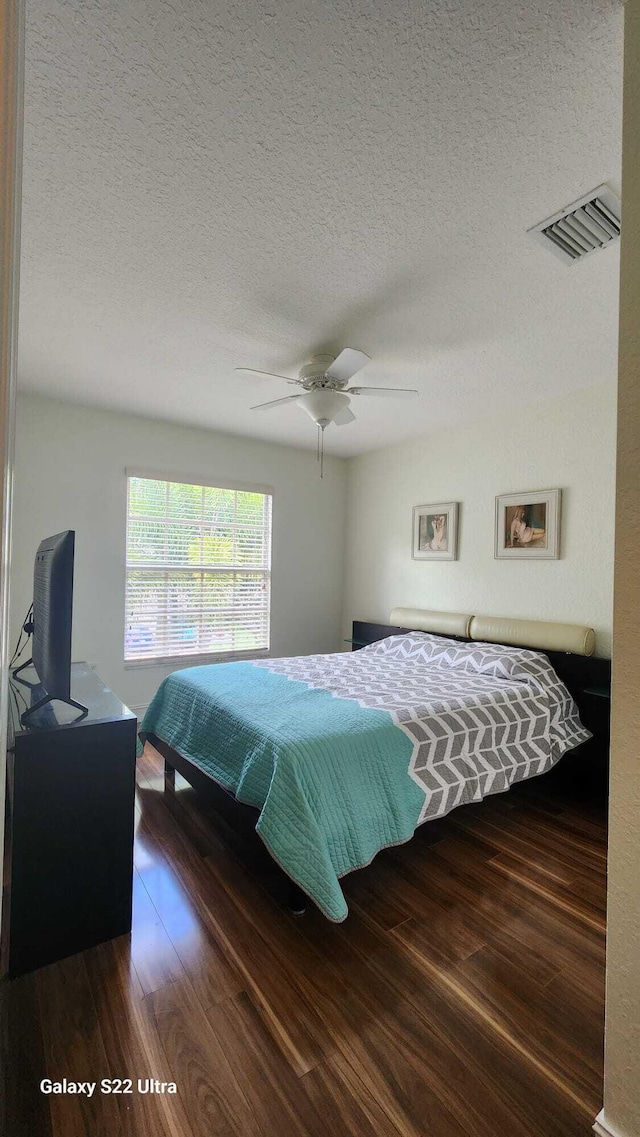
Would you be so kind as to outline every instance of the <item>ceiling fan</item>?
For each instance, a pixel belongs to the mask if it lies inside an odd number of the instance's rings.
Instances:
[[[348,386],[349,382],[371,359],[365,353],[351,348],[344,348],[335,359],[329,355],[317,355],[300,368],[297,380],[249,368],[238,367],[234,370],[246,374],[278,379],[301,388],[300,393],[273,400],[253,406],[251,410],[266,410],[289,403],[296,403],[306,411],[317,425],[318,431],[317,458],[321,465],[321,477],[323,472],[323,441],[324,431],[329,424],[342,425],[355,421],[355,416],[350,408],[351,396],[364,396],[412,398],[418,395],[417,390],[409,389],[358,386]]]

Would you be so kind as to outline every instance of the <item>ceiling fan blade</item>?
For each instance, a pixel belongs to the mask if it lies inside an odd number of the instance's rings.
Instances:
[[[370,361],[370,357],[360,351],[349,348],[344,348],[328,368],[326,374],[331,377],[341,382],[346,382],[350,379]]]
[[[419,392],[413,389],[381,388],[383,387],[353,387],[348,389],[344,392],[350,395],[364,395],[384,397],[412,398],[418,396]]]
[[[238,372],[250,375],[255,375],[266,378],[271,378],[285,381],[285,382],[299,385],[299,380],[271,373],[267,373],[259,370],[241,367],[234,368],[234,372]]]
[[[291,395],[283,398],[252,406],[250,410],[261,409],[267,409],[288,403],[293,401],[297,401],[300,397],[299,395]]]
[[[348,407],[346,407],[333,419],[334,425],[345,425],[355,421],[356,417]]]

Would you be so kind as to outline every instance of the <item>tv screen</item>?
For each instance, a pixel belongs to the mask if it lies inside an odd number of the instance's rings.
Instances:
[[[44,539],[40,544],[36,553],[34,569],[32,659],[40,681],[50,699],[70,700],[73,579],[75,531],[66,531]]]

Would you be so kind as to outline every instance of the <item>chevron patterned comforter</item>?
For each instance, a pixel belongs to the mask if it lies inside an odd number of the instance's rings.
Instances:
[[[143,720],[140,737],[155,734],[260,813],[256,829],[274,857],[331,920],[342,921],[348,913],[339,878],[370,861],[381,848],[407,841],[419,824],[548,770],[566,751],[591,737],[580,721],[574,701],[543,653],[488,644],[460,644],[422,632],[390,637],[357,652],[194,667],[173,673],[162,683]]]

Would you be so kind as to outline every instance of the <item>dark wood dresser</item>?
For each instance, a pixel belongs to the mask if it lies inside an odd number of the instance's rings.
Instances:
[[[88,714],[80,720],[76,709],[58,702],[41,708],[23,727],[19,713],[41,696],[34,671],[23,671],[20,681],[11,679],[5,844],[5,885],[2,940],[2,972],[13,978],[131,930],[135,772],[137,719],[84,662],[72,665],[71,697],[88,708]]]

